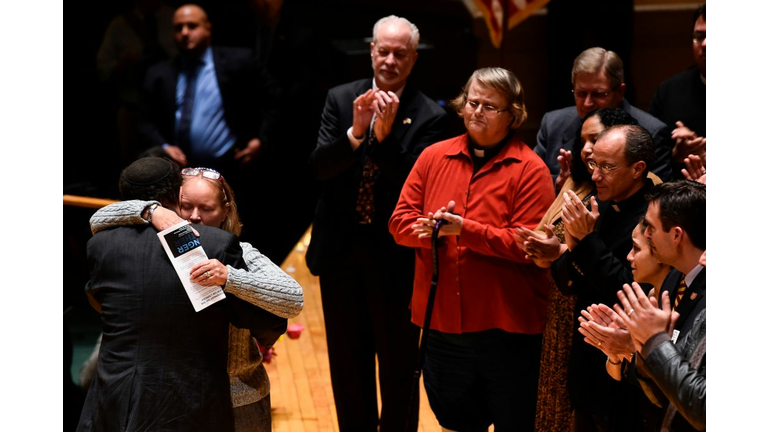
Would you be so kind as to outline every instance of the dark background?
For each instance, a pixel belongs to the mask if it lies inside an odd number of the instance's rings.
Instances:
[[[570,83],[570,69],[574,57],[584,49],[598,45],[618,52],[625,62],[628,88],[627,99],[638,108],[647,109],[654,91],[663,80],[693,65],[690,41],[691,16],[696,4],[691,2],[676,10],[653,7],[664,1],[629,2],[625,0],[551,0],[548,13],[535,14],[505,34],[501,49],[492,46],[483,18],[473,18],[460,0],[285,0],[295,13],[294,17],[315,34],[318,50],[294,57],[296,67],[308,68],[317,78],[305,104],[295,104],[295,121],[304,123],[310,131],[317,126],[326,91],[332,86],[372,75],[368,45],[375,20],[390,14],[406,17],[419,27],[421,35],[420,55],[409,82],[437,101],[447,101],[456,96],[471,73],[479,67],[500,66],[512,70],[524,85],[529,118],[519,131],[523,140],[533,146],[542,115],[547,111],[573,104]],[[96,54],[107,26],[116,15],[131,8],[132,1],[84,1],[69,3],[65,11],[65,40],[63,188],[66,194],[118,199],[117,182],[120,171],[129,162],[121,158],[115,125],[116,100],[108,87],[99,81],[96,69]],[[93,346],[100,327],[98,316],[87,303],[83,288],[89,277],[85,259],[85,244],[90,237],[88,222],[93,210],[65,206],[63,214],[64,242],[64,324],[65,416],[77,416],[79,398],[67,394],[67,371],[76,371]],[[244,1],[201,1],[213,25],[213,43],[221,45],[241,45],[249,30],[247,6]],[[453,136],[463,132],[463,124],[456,117],[450,127]],[[314,138],[305,137],[304,148],[313,148]],[[305,160],[295,160],[296,171],[304,169]],[[167,2],[169,6],[176,7],[186,2]]]

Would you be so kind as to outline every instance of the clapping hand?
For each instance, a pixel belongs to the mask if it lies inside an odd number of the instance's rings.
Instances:
[[[679,315],[676,311],[672,313],[668,291],[664,291],[661,296],[661,308],[659,308],[658,300],[653,296],[649,298],[637,283],[633,281],[632,285],[624,284],[622,290],[617,293],[620,303],[613,306],[614,310],[626,325],[632,338],[636,351],[641,352],[644,344],[653,336],[662,332],[671,332]]]
[[[706,185],[706,152],[701,156],[691,154],[683,160],[686,167],[681,170],[682,173],[685,178],[691,181],[696,181]]]
[[[429,212],[424,218],[418,218],[416,223],[411,226],[413,235],[417,235],[420,238],[430,238],[437,220],[442,220],[446,221],[442,224],[438,235],[441,237],[449,235],[459,235],[463,225],[463,218],[453,213],[455,206],[455,201],[451,200],[447,205],[439,209],[435,213]]]
[[[515,236],[515,240],[519,248],[526,254],[525,258],[533,260],[541,267],[548,267],[548,264],[557,259],[564,251],[563,246],[554,234],[554,225],[544,225],[545,232],[535,231],[525,227],[516,227],[514,232]]]
[[[392,126],[399,107],[399,98],[393,91],[386,92],[382,90],[377,90],[374,95],[375,99],[373,103],[373,109],[376,114],[376,120],[374,124],[373,131],[378,142],[383,142],[391,132]]]
[[[564,193],[564,203],[562,209],[562,217],[566,231],[571,236],[573,241],[577,242],[581,240],[594,230],[597,221],[600,215],[598,209],[597,202],[594,196],[590,197],[590,204],[591,210],[587,208],[573,191],[570,190]],[[569,243],[569,249],[573,249]]]
[[[561,190],[567,179],[571,175],[571,170],[572,152],[569,150],[565,150],[561,148],[559,156],[558,155],[557,160],[560,166],[560,171],[556,179],[556,191]]]
[[[580,325],[578,331],[585,336],[585,341],[591,345],[601,350],[609,357],[615,360],[621,358],[629,360],[635,349],[631,336],[625,324],[614,310],[603,304],[594,304],[586,310],[581,311],[582,316],[578,318]]]
[[[677,162],[683,162],[684,158],[691,154],[700,155],[706,151],[706,137],[700,137],[693,131],[688,128],[680,121],[676,122],[677,127],[672,131],[671,136],[675,143],[672,152],[673,159]]]

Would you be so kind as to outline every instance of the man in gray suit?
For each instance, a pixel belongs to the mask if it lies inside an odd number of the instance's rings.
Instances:
[[[639,124],[651,134],[656,145],[656,158],[651,170],[664,181],[672,177],[671,152],[674,144],[671,138],[668,126],[648,113],[633,106],[624,99],[625,89],[623,63],[616,53],[595,46],[584,51],[575,59],[572,71],[572,80],[575,105],[546,113],[542,119],[534,150],[544,161],[550,169],[554,180],[562,168],[569,171],[570,151],[581,130],[582,119],[590,112],[600,108],[621,108],[637,120]]]
[[[227,365],[229,323],[251,330],[251,335],[268,348],[285,330],[287,321],[231,296],[196,313],[151,224],[101,230],[88,242],[87,249],[91,278],[86,287],[91,304],[102,314],[103,333],[96,374],[89,389],[77,431],[139,431],[189,431],[234,431]],[[160,158],[142,158],[130,165],[121,174],[120,189],[124,199],[156,200],[171,209],[176,209],[181,182],[180,170],[173,162]],[[195,225],[200,242],[208,256],[239,268],[245,267],[238,239],[233,235],[216,228]]]

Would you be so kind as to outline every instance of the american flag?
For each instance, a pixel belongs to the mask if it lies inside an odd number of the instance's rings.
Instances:
[[[550,0],[464,0],[464,2],[470,10],[477,10],[482,14],[486,23],[492,43],[496,48],[500,48],[504,33],[520,23],[534,12],[546,4]]]

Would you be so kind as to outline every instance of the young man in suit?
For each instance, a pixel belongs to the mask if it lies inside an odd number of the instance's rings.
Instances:
[[[340,431],[391,431],[415,431],[417,427],[418,405],[407,420],[409,396],[418,347],[419,328],[411,323],[409,307],[413,286],[414,254],[411,249],[397,245],[389,233],[387,224],[398,200],[401,189],[416,159],[425,147],[441,139],[447,116],[446,111],[406,81],[418,57],[419,32],[415,25],[402,18],[390,15],[376,22],[370,47],[374,76],[335,87],[327,95],[316,147],[309,159],[317,179],[323,182],[321,197],[316,209],[311,240],[306,257],[309,268],[320,280],[333,390]],[[382,405],[379,420],[375,377],[376,359],[378,360]]]
[[[706,280],[706,269],[698,261],[706,249],[706,186],[697,182],[682,180],[655,186],[647,196],[649,202],[645,219],[648,225],[644,233],[659,261],[674,268],[666,278],[661,288],[662,292],[669,291],[672,308],[680,314],[676,327],[680,334],[672,336],[676,339],[683,336],[692,328],[694,318],[705,308]]]
[[[655,186],[646,196],[649,202],[645,218],[647,225],[644,234],[659,261],[674,267],[662,285],[662,300],[659,305],[651,303],[638,285],[624,286],[618,296],[620,304],[614,308],[628,328],[637,350],[637,354],[628,374],[636,377],[649,399],[666,410],[661,430],[689,431],[705,429],[706,415],[706,327],[705,323],[706,305],[705,253],[706,249],[706,186],[697,182],[683,180]],[[678,315],[675,322],[672,315]]]

